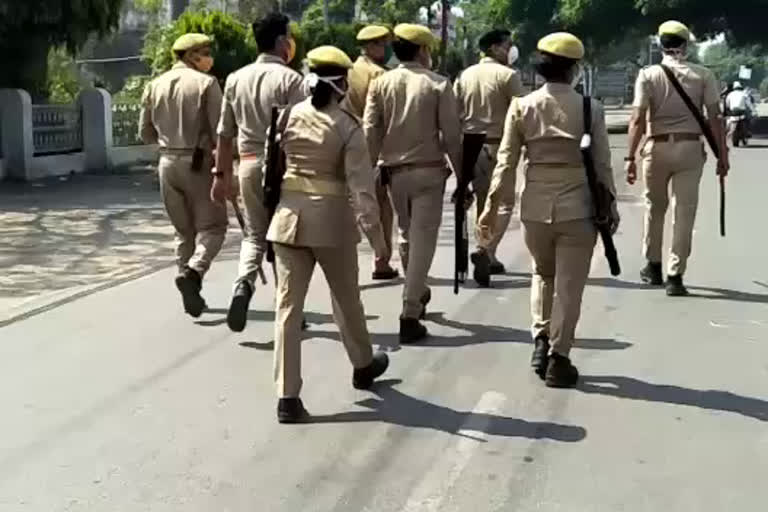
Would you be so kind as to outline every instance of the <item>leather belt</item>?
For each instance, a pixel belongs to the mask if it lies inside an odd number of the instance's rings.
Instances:
[[[391,166],[382,165],[381,169],[391,174],[395,174],[411,170],[422,169],[446,169],[448,164],[444,161],[438,161],[440,162],[416,163],[410,163]]]
[[[687,141],[697,141],[701,139],[701,135],[697,134],[689,133],[669,133],[665,134],[651,135],[650,138],[657,142],[664,142]]]
[[[485,142],[485,144],[496,145],[500,144],[502,140],[500,137],[486,137]]]
[[[287,174],[283,179],[281,187],[281,191],[288,191],[304,193],[311,195],[347,196],[347,189],[345,183],[340,182]]]
[[[196,150],[196,148],[174,148],[160,147],[159,150],[159,154],[167,156],[192,156]]]

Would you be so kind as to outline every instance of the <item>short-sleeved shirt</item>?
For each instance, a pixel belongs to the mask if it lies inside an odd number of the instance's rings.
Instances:
[[[648,108],[648,134],[653,135],[676,133],[686,133],[701,134],[700,126],[660,66],[656,65],[641,69],[636,82],[634,108]],[[678,60],[665,55],[663,63],[671,69],[696,106],[711,115],[710,110],[719,111],[720,100],[717,81],[713,72],[703,66]]]
[[[480,62],[464,70],[455,84],[454,88],[459,104],[464,133],[477,134],[485,134],[489,138],[499,139],[502,135],[507,110],[512,99],[523,94],[523,86],[518,72],[511,68],[501,64],[489,57],[484,57]]]
[[[220,87],[215,78],[179,62],[170,70],[151,82],[145,89],[140,120],[140,134],[146,143],[157,143],[162,149],[179,150],[210,149],[214,146],[215,134],[221,109],[222,95]]]
[[[365,55],[361,55],[355,62],[352,69],[348,71],[348,89],[343,105],[346,110],[360,118],[363,116],[368,91],[371,81],[385,73],[386,69],[375,62]]]
[[[435,165],[445,161],[446,153],[457,172],[460,164],[461,140],[460,124],[455,95],[448,79],[414,62],[407,62],[382,75],[371,83],[365,109],[363,124],[372,158],[377,159],[380,166],[395,167],[406,165]]]
[[[271,119],[271,110],[274,105],[280,108],[294,105],[305,98],[302,75],[289,67],[279,57],[268,54],[261,54],[255,63],[249,65],[230,75],[226,82],[218,132],[220,136],[231,138],[237,136],[239,154],[263,154],[265,146],[266,135]]]

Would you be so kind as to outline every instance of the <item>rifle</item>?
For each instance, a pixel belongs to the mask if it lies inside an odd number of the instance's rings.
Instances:
[[[608,262],[612,276],[618,276],[621,272],[617,251],[613,240],[612,231],[613,215],[612,208],[615,201],[613,193],[602,183],[597,179],[591,147],[592,135],[592,102],[589,96],[583,96],[584,134],[581,144],[581,151],[587,177],[588,184],[595,208],[595,223],[603,243],[605,256]]]
[[[704,118],[700,110],[695,105],[676,77],[671,69],[662,63],[661,67],[669,80],[697,122],[715,157],[719,160],[721,156],[717,142],[710,126]],[[725,204],[725,176],[719,176],[720,194],[720,209],[719,213],[720,229],[720,233],[722,237],[726,237]]]
[[[264,181],[264,203],[267,210],[269,222],[273,218],[280,200],[281,186],[285,170],[285,166],[284,155],[281,150],[277,136],[278,126],[279,111],[277,107],[273,106],[271,111],[270,130],[269,128],[266,158],[266,167]],[[275,266],[275,258],[274,249],[272,243],[268,243],[267,256],[267,261]]]
[[[467,212],[465,206],[469,183],[473,180],[475,165],[485,143],[486,134],[464,134],[463,144],[461,173],[454,196],[455,220],[455,261],[454,284],[454,293],[459,294],[459,284],[465,282],[469,265],[469,237],[467,221]]]

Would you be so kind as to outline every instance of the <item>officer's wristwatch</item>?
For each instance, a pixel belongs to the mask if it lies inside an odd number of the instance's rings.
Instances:
[[[635,160],[636,160],[634,156],[627,156],[629,157],[625,157],[624,160],[626,162],[635,162]]]
[[[224,172],[223,171],[215,170],[213,172],[212,170],[212,175],[216,177],[222,177],[224,176]]]

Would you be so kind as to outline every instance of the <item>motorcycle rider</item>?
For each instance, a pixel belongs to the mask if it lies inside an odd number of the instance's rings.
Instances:
[[[739,81],[733,82],[733,90],[726,97],[726,111],[728,116],[745,116],[745,127],[747,134],[747,138],[751,137],[751,131],[750,127],[754,105],[751,95],[747,92]]]

